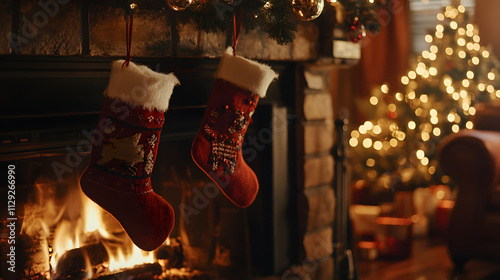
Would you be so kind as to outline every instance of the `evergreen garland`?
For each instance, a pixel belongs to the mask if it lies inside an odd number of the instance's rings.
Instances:
[[[169,17],[175,18],[178,23],[184,23],[193,22],[199,30],[212,33],[229,31],[233,29],[233,13],[242,17],[243,27],[247,30],[252,30],[256,28],[260,28],[266,32],[271,39],[275,40],[278,44],[283,45],[293,42],[299,21],[292,11],[290,0],[193,0],[193,2],[189,7],[182,11],[177,11],[167,8]],[[375,15],[374,11],[382,6],[386,0],[378,0],[374,3],[370,3],[366,0],[331,0],[341,4],[346,12],[346,27],[347,30],[355,18],[360,22],[364,24],[368,31],[375,33],[379,31],[380,27]],[[130,3],[135,3],[138,9],[146,7],[157,7],[159,0],[129,0],[125,1],[119,1],[121,6],[129,13],[133,12],[130,8]],[[325,0],[325,8],[331,8],[328,0]]]

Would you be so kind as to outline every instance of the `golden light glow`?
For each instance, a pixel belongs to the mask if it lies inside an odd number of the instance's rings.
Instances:
[[[431,116],[430,121],[432,124],[437,124],[438,122],[438,117],[432,117]]]
[[[377,150],[381,150],[383,146],[382,142],[380,141],[375,141],[373,145],[374,149]]]
[[[452,94],[455,90],[453,86],[448,86],[446,89],[447,93]]]
[[[466,30],[463,28],[459,28],[458,30],[458,34],[461,35],[465,35],[466,34]]]
[[[409,78],[407,76],[403,76],[401,79],[401,81],[404,85],[408,85],[409,81]]]
[[[408,96],[408,99],[413,100],[416,96],[415,92],[414,91],[410,91],[407,96]]]
[[[465,59],[466,55],[465,51],[459,51],[458,54],[459,57],[463,59],[464,57]]]
[[[378,103],[378,98],[375,96],[371,96],[369,102],[370,100],[370,104],[375,105],[379,104]]]
[[[422,53],[422,57],[428,59],[426,58],[430,58],[429,57],[430,52],[426,50],[425,49]]]
[[[453,53],[453,49],[449,47],[448,46],[445,50],[445,53],[448,55],[452,55]]]
[[[410,121],[408,124],[408,128],[412,130],[416,128],[416,123],[414,121]]]
[[[425,152],[422,150],[417,150],[416,153],[416,157],[419,159],[421,159],[425,157]]]
[[[452,85],[452,82],[451,78],[445,78],[443,81],[444,85],[447,86],[447,87]]]
[[[453,99],[458,101],[460,97],[460,94],[457,92],[453,92],[452,97]]]
[[[471,115],[475,115],[476,111],[477,110],[473,107],[470,107],[469,110],[469,114]]]
[[[436,127],[433,129],[433,134],[436,136],[440,136],[441,135],[441,131],[440,128]]]
[[[362,124],[358,129],[358,130],[361,134],[365,134],[367,131],[366,126],[365,128]]]
[[[382,130],[381,126],[377,125],[373,127],[373,131],[375,134],[379,134],[383,131]]]
[[[477,43],[481,42],[480,41],[480,39],[479,35],[474,35],[473,37],[473,41]]]
[[[468,79],[473,79],[474,77],[474,72],[470,71],[467,71],[466,75]]]
[[[467,49],[471,51],[474,49],[474,44],[472,42],[468,42],[467,45]]]
[[[462,82],[462,85],[465,87],[469,87],[470,85],[470,81],[466,79],[465,78]]]
[[[460,37],[457,41],[457,44],[460,46],[465,46],[466,42],[465,39],[461,38]]]
[[[444,26],[440,24],[436,25],[436,31],[441,32],[445,31],[444,30]]]
[[[423,93],[420,97],[420,101],[423,103],[429,102],[428,101],[428,95],[424,94]]]
[[[438,51],[438,47],[435,45],[433,45],[430,47],[430,51],[433,53],[437,53]]]
[[[422,165],[427,166],[429,163],[429,159],[426,157],[425,157],[422,159],[421,160]]]
[[[455,115],[451,113],[449,113],[447,117],[447,120],[450,122],[454,122],[455,118]]]
[[[372,140],[369,138],[365,138],[363,141],[363,147],[368,148],[370,148],[372,145]]]
[[[388,105],[388,107],[389,111],[393,112],[397,111],[395,110],[397,109],[395,104],[392,103]]]
[[[474,65],[478,65],[480,61],[478,57],[474,57],[472,58],[472,62]]]
[[[489,93],[493,93],[494,91],[495,90],[493,85],[489,85],[487,86],[487,90]]]
[[[490,55],[488,51],[486,50],[485,49],[482,53],[482,55],[484,58],[488,58]]]
[[[461,13],[465,13],[465,7],[463,5],[459,5],[458,7],[458,11]]]
[[[437,75],[437,69],[435,67],[431,67],[430,69],[429,67],[429,74],[433,76]]]
[[[429,174],[433,175],[435,173],[436,169],[434,166],[430,166],[428,169]]]
[[[402,93],[399,92],[395,94],[395,98],[399,101],[402,101],[404,97]]]
[[[473,123],[470,121],[469,120],[466,124],[466,128],[468,129],[472,129],[473,127]]]
[[[468,29],[466,32],[466,35],[469,37],[473,37],[474,34],[472,30]]]
[[[369,167],[373,167],[375,164],[375,160],[371,158],[368,158],[366,161],[366,165]]]
[[[437,117],[437,110],[435,109],[431,109],[430,111],[430,115],[434,117]]]
[[[389,91],[389,89],[387,85],[385,84],[384,83],[381,87],[381,90],[382,92],[387,94]]]
[[[485,84],[481,83],[479,85],[478,83],[478,88],[480,91],[484,91],[486,88]]]
[[[428,141],[430,138],[430,134],[427,132],[422,132],[421,135],[422,140],[424,141]]]
[[[460,129],[459,125],[455,124],[452,126],[452,131],[455,133],[457,133],[459,130]]]
[[[499,98],[500,98],[500,90],[497,90],[496,93],[496,97]]]
[[[354,138],[351,138],[349,142],[350,146],[352,147],[356,147],[358,144],[358,140]]]
[[[460,97],[463,98],[467,98],[468,94],[467,91],[463,90],[461,90],[460,93]]]
[[[389,141],[390,146],[393,147],[397,147],[398,143],[397,139],[393,138]]]
[[[439,21],[443,21],[445,17],[444,18],[444,14],[440,13],[437,14],[437,18]]]
[[[475,51],[479,51],[481,47],[480,44],[476,43],[474,45],[474,49]]]
[[[360,137],[360,133],[356,130],[353,130],[351,133],[351,137],[354,138],[358,138]]]
[[[495,78],[495,74],[493,72],[489,72],[488,75],[488,79],[490,80],[494,80]]]
[[[433,39],[431,35],[429,34],[428,33],[425,37],[425,41],[428,43],[431,43]]]
[[[373,123],[369,121],[366,121],[364,124],[364,128],[365,126],[367,130],[371,130],[373,127]]]
[[[408,76],[410,79],[415,79],[417,74],[416,73],[415,71],[409,71]]]
[[[422,108],[416,108],[414,112],[416,116],[421,116],[422,114],[422,110],[423,112]]]
[[[436,38],[441,39],[443,38],[443,33],[438,31],[436,31],[435,34]]]
[[[429,59],[432,61],[436,60],[437,57],[435,53],[430,53],[429,55]]]

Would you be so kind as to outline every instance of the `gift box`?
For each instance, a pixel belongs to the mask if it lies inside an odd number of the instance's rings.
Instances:
[[[411,254],[412,242],[412,222],[411,218],[389,217],[379,217],[376,221],[377,226],[376,237],[378,251],[379,257],[384,257],[400,259],[408,258]]]

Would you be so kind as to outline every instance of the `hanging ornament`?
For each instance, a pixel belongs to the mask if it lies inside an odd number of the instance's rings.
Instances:
[[[169,7],[175,11],[180,11],[184,10],[192,4],[193,0],[165,0],[165,1]]]
[[[366,36],[366,33],[365,26],[360,22],[358,17],[355,17],[351,24],[350,24],[348,32],[348,36],[349,40],[355,43],[357,43]]]
[[[310,21],[315,19],[322,13],[324,6],[324,0],[291,0],[292,9],[295,15],[301,20],[306,21]]]

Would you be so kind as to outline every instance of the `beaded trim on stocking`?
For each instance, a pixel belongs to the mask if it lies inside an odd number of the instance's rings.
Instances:
[[[204,131],[211,143],[211,153],[209,156],[209,163],[214,171],[221,167],[223,168],[225,174],[230,174],[234,173],[237,163],[238,154],[241,149],[241,145],[243,138],[244,131],[251,122],[251,116],[254,112],[253,109],[247,114],[228,105],[217,107],[210,112],[210,120],[204,126]],[[216,121],[222,114],[229,114],[233,120],[232,121],[227,131],[217,132],[214,128]],[[252,96],[247,103],[250,104],[255,104],[255,97]]]

